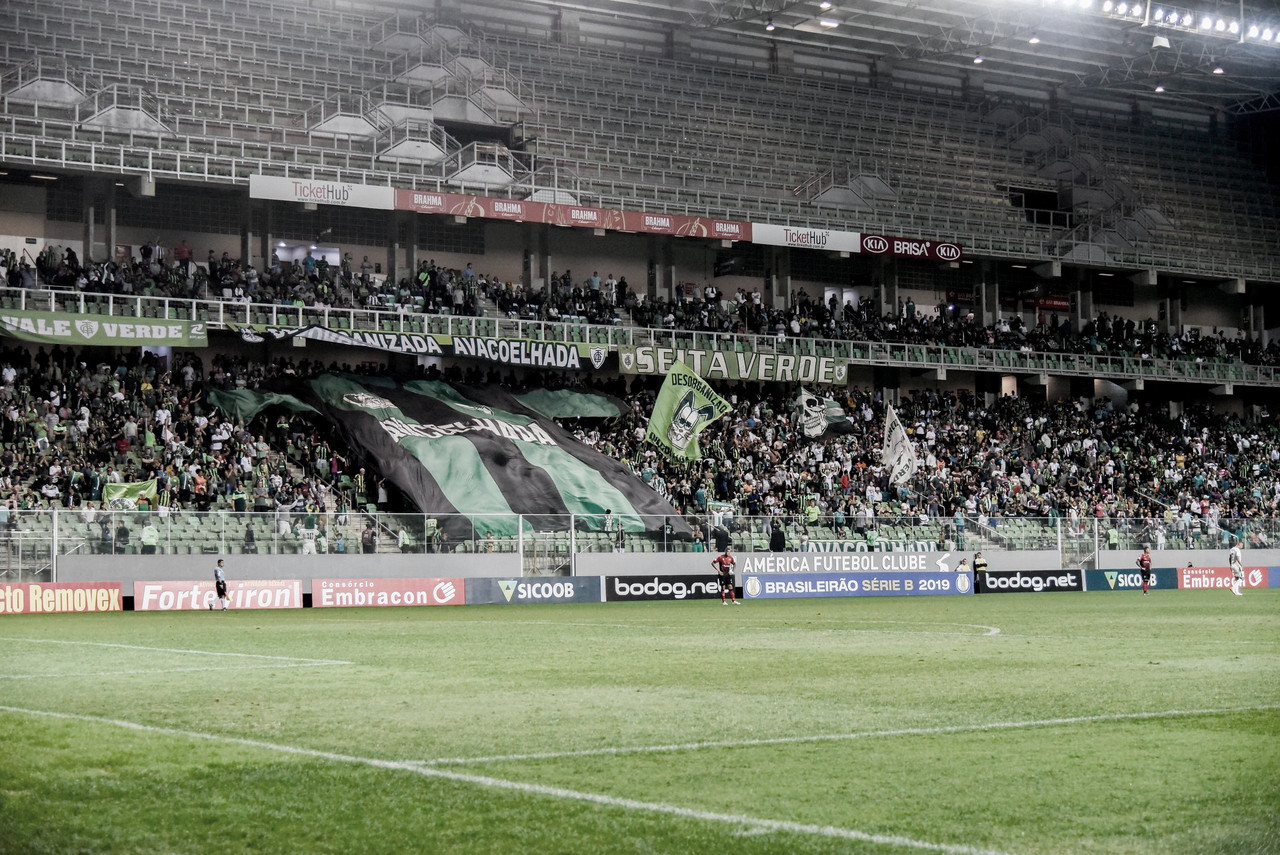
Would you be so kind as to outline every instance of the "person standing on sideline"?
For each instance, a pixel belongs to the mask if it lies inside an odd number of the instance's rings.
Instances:
[[[1228,557],[1228,561],[1232,576],[1231,589],[1236,596],[1242,596],[1240,588],[1244,583],[1244,574],[1242,562],[1241,548],[1238,538],[1232,536]]]
[[[1150,554],[1150,546],[1144,546],[1142,554],[1138,558],[1135,563],[1139,568],[1141,575],[1143,596],[1147,596],[1149,592],[1149,587],[1151,575],[1151,568],[1152,560]]]
[[[216,598],[221,604],[221,610],[227,610],[228,599],[227,586],[223,559],[218,559],[216,565],[214,572]],[[210,611],[214,609],[214,605],[211,601],[209,607]]]
[[[726,598],[726,592],[732,600],[734,605],[738,605],[735,592],[733,572],[736,562],[731,553],[731,546],[726,546],[722,554],[713,559],[712,565],[717,571],[722,601],[722,605],[727,605]]]
[[[974,590],[975,593],[982,593],[981,587],[982,581],[980,574],[985,573],[988,563],[983,557],[981,552],[976,552],[973,560]]]

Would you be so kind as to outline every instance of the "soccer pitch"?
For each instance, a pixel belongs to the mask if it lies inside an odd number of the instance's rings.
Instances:
[[[0,619],[0,852],[879,853],[1280,853],[1280,590],[1251,590],[1243,598],[1218,590],[1173,592],[752,601],[736,608],[713,602],[39,616]]]

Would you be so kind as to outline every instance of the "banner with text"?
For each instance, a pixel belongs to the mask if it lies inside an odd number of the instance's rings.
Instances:
[[[238,332],[243,340],[249,343],[260,343],[267,340],[278,341],[297,338],[347,346],[362,347],[397,353],[416,355],[448,356],[477,359],[516,367],[559,368],[574,370],[600,369],[608,362],[609,350],[608,345],[490,337],[412,333],[344,330],[314,325],[299,327],[286,327],[229,323],[228,328]]]
[[[721,587],[715,574],[702,575],[607,576],[603,578],[604,599],[609,602],[642,601],[664,601],[694,599],[719,599]]]
[[[250,175],[250,198],[373,209],[390,210],[395,207],[396,190],[388,186],[382,186],[259,175]]]
[[[962,247],[957,243],[879,235],[861,234],[859,251],[863,253],[921,259],[942,262],[959,262],[963,256]]]
[[[134,610],[139,611],[180,611],[219,608],[213,581],[134,581]],[[235,610],[278,609],[302,608],[302,584],[300,579],[280,579],[276,580],[228,580],[228,607]]]
[[[993,593],[1049,592],[1070,591],[1078,592],[1083,590],[1083,575],[1079,570],[1047,571],[982,571],[978,589],[984,594]]]
[[[390,578],[336,579],[312,579],[312,608],[345,607],[378,607],[462,605],[466,602],[464,580],[460,578]]]
[[[467,579],[466,598],[467,604],[521,604],[586,602],[599,603],[601,599],[601,581],[599,577],[559,577],[552,579],[512,578],[508,579],[478,578]]]
[[[700,376],[708,380],[734,380],[833,385],[845,385],[848,375],[848,362],[832,357],[806,356],[680,348],[645,346],[618,346],[618,364],[620,373],[668,375],[674,363],[682,362]]]
[[[766,245],[856,253],[861,251],[861,235],[857,232],[751,223],[752,242]]]
[[[739,569],[745,573],[775,574],[780,573],[812,573],[816,572],[837,573],[898,571],[944,573],[952,571],[958,563],[960,556],[952,557],[952,552],[823,552],[775,553],[742,553],[737,556]]]
[[[1142,583],[1140,572],[1135,568],[1131,570],[1086,570],[1084,579],[1085,591],[1141,591]],[[1178,589],[1177,571],[1172,568],[1153,568],[1149,588],[1154,589]]]
[[[743,574],[743,594],[747,599],[832,597],[946,595],[969,594],[973,591],[972,576],[968,571],[950,573],[886,571],[882,572],[787,574]]]
[[[598,208],[590,206],[401,189],[396,191],[395,205],[397,209],[429,214],[439,214],[546,224],[557,226],[602,229],[616,231],[741,241],[750,241],[752,237],[751,224],[747,222],[704,217]]]
[[[122,611],[122,586],[120,582],[100,583],[10,583],[0,584],[0,615],[15,614],[89,613],[91,612]]]
[[[0,311],[0,334],[31,342],[58,344],[109,346],[145,346],[164,345],[176,347],[204,347],[208,345],[207,326],[201,322],[166,320],[130,320],[114,316],[73,314],[7,309]]]
[[[1232,582],[1231,568],[1224,566],[1192,566],[1177,569],[1177,587],[1181,589],[1230,589]],[[1265,588],[1269,586],[1268,567],[1262,566],[1247,566],[1243,568],[1246,588]]]

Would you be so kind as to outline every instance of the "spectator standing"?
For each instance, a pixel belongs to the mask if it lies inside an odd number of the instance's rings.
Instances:
[[[974,582],[974,593],[981,593],[982,578],[980,574],[985,573],[988,566],[988,562],[983,556],[981,552],[976,552],[974,558],[973,564]]]

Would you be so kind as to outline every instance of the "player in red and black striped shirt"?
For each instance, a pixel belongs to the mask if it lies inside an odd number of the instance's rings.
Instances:
[[[738,605],[735,592],[733,572],[736,562],[731,553],[731,546],[726,546],[722,554],[713,559],[712,564],[717,571],[722,601],[722,605],[727,605],[726,598],[726,590],[734,605]]]
[[[1139,567],[1142,580],[1142,587],[1143,595],[1147,596],[1150,582],[1152,559],[1150,553],[1150,547],[1144,547],[1143,552],[1134,563]]]

